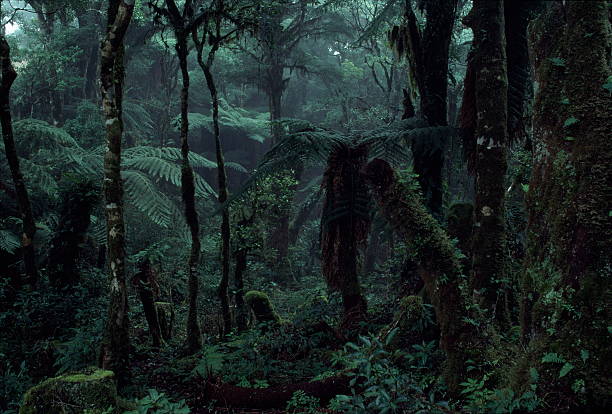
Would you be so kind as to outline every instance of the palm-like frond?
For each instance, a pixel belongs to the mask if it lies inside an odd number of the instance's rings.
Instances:
[[[167,227],[172,221],[171,206],[172,202],[161,192],[157,188],[147,175],[135,170],[122,171],[122,176],[125,181],[125,191],[126,201],[148,216],[151,220],[162,227]]]

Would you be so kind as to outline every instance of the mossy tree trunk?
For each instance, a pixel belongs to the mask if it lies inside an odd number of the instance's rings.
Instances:
[[[609,212],[612,155],[610,143],[612,96],[604,87],[611,80],[610,62],[611,36],[608,1],[600,0],[587,3],[577,2],[555,3],[531,26],[530,47],[538,88],[535,100],[533,124],[534,138],[534,168],[528,194],[528,233],[526,268],[523,278],[523,296],[521,318],[524,338],[532,343],[546,343],[567,359],[586,351],[589,356],[582,367],[588,397],[608,404],[612,399],[609,384],[598,379],[608,378],[612,360],[609,330],[610,312],[610,247],[612,240],[610,229],[612,218]]]
[[[322,185],[325,190],[325,197],[321,225],[322,270],[329,288],[341,292],[344,310],[343,326],[349,330],[366,317],[367,303],[362,293],[358,278],[360,257],[366,243],[371,221],[369,208],[369,199],[366,184],[359,172],[367,160],[367,146],[353,147],[343,146],[332,152],[329,158]]]
[[[133,15],[134,1],[114,0],[109,3],[106,35],[101,45],[100,71],[101,83],[101,93],[105,118],[107,150],[104,159],[104,189],[107,230],[107,253],[109,266],[110,286],[108,313],[100,358],[103,368],[111,370],[116,374],[119,383],[125,383],[129,372],[129,353],[128,308],[125,269],[125,229],[123,213],[123,186],[121,176],[121,142],[123,130],[122,113],[122,103],[124,72],[123,59],[124,51],[123,40]]]
[[[219,98],[212,70],[215,56],[221,45],[234,31],[222,37],[221,32],[223,1],[218,0],[215,4],[220,10],[215,10],[214,21],[210,23],[213,27],[210,32],[205,28],[202,39],[198,41],[197,33],[193,36],[196,42],[197,60],[204,74],[212,102],[213,137],[214,137],[217,166],[218,188],[218,200],[221,205],[227,201],[229,192],[224,158],[220,135],[219,112]],[[230,248],[231,235],[230,228],[230,211],[228,206],[222,210],[221,235],[221,280],[217,292],[221,305],[221,310],[223,322],[223,334],[228,335],[232,329],[232,317],[229,298]],[[211,45],[206,61],[204,60],[203,51],[207,34]]]
[[[471,250],[472,262],[471,287],[484,309],[495,313],[498,291],[504,278],[505,244],[504,183],[507,164],[506,158],[507,136],[507,100],[508,88],[505,34],[504,9],[504,0],[475,0],[473,7],[466,21],[475,33],[470,63],[474,75],[476,122],[475,128],[476,148],[475,172],[476,182],[476,198],[474,210],[474,231]]]
[[[28,193],[23,176],[21,172],[19,159],[16,150],[13,133],[12,118],[10,107],[10,90],[17,75],[13,67],[10,56],[10,47],[2,31],[0,32],[0,120],[5,150],[13,182],[15,195],[22,223],[21,246],[26,277],[26,282],[31,285],[35,285],[38,280],[38,273],[36,265],[36,257],[33,243],[36,228]]]
[[[364,175],[383,214],[395,231],[404,237],[415,257],[415,261],[436,314],[436,318],[440,331],[440,346],[446,354],[447,359],[444,374],[445,380],[450,391],[455,394],[459,394],[459,385],[466,372],[465,362],[475,340],[473,329],[464,322],[466,308],[461,295],[460,286],[462,275],[461,266],[455,249],[444,231],[420,201],[420,196],[413,190],[400,182],[398,177],[386,161],[376,159],[368,164],[364,170]]]

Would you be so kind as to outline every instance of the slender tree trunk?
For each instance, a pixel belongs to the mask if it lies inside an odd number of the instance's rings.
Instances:
[[[215,54],[219,46],[217,42],[212,48],[208,56],[207,62],[203,62],[202,49],[198,47],[198,61],[204,73],[208,88],[212,99],[213,125],[213,133],[215,144],[218,178],[218,200],[221,205],[228,199],[228,193],[227,178],[224,161],[223,151],[220,138],[219,113],[219,99],[211,68]],[[223,332],[226,335],[230,333],[232,328],[232,317],[230,308],[228,291],[229,287],[230,259],[230,224],[229,207],[222,210],[221,238],[222,244],[221,249],[222,275],[218,290],[218,296],[220,300],[223,322],[224,323]]]
[[[471,287],[485,309],[495,314],[498,292],[504,279],[505,247],[504,184],[506,171],[507,121],[507,104],[508,82],[507,75],[504,12],[503,0],[476,0],[467,20],[474,33],[474,49],[470,63],[475,75],[475,96],[477,120],[475,132],[476,142],[476,152],[475,173],[476,177],[475,230],[472,242],[472,264]]]
[[[21,172],[19,159],[16,150],[13,133],[12,120],[10,108],[10,89],[17,76],[10,58],[10,48],[4,34],[0,31],[0,120],[6,155],[15,189],[16,198],[22,222],[21,249],[22,251],[27,283],[33,286],[38,280],[35,252],[33,242],[36,231],[36,227],[26,186]]]
[[[248,262],[247,260],[249,251],[245,240],[240,239],[240,236],[236,242],[238,245],[235,252],[234,284],[235,292],[234,298],[236,307],[235,319],[237,327],[239,331],[244,331],[247,327],[248,319],[248,315],[244,299],[244,273],[247,269]],[[238,232],[252,222],[252,218],[250,219],[244,219],[238,222]]]
[[[100,358],[102,367],[114,371],[120,383],[125,383],[129,374],[129,353],[128,308],[125,269],[125,230],[123,214],[123,188],[121,176],[121,142],[123,127],[121,116],[124,73],[123,60],[124,49],[123,40],[133,14],[134,1],[112,0],[109,5],[106,35],[101,45],[101,93],[105,118],[107,149],[104,159],[104,190],[107,227],[107,241],[110,287],[108,314]]]
[[[191,248],[188,266],[189,306],[187,322],[187,346],[189,351],[195,352],[201,348],[201,337],[198,319],[198,268],[200,251],[199,222],[195,204],[195,193],[194,174],[189,159],[189,151],[188,133],[189,129],[188,118],[188,105],[190,80],[187,65],[188,48],[187,41],[188,34],[184,30],[175,28],[176,40],[177,40],[176,49],[182,76],[181,101],[181,124],[180,129],[182,161],[181,179],[182,189],[182,195],[185,211],[185,217],[191,233]]]

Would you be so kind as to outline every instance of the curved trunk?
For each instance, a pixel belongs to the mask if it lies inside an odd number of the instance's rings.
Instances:
[[[105,117],[107,150],[104,159],[104,189],[107,230],[107,250],[110,278],[110,288],[108,314],[100,358],[102,367],[114,371],[120,384],[125,382],[129,373],[129,345],[127,292],[125,272],[125,230],[123,214],[123,185],[121,177],[121,140],[123,131],[122,112],[122,100],[124,75],[123,56],[124,52],[123,39],[131,20],[134,6],[133,2],[115,0],[110,2],[108,14],[108,24],[105,38],[101,45],[100,69],[102,102]]]
[[[465,307],[459,286],[462,275],[461,265],[454,247],[444,231],[420,201],[420,196],[408,186],[404,185],[386,161],[376,159],[368,164],[364,171],[364,175],[383,214],[395,231],[404,237],[418,265],[418,272],[423,280],[428,295],[435,310],[436,320],[440,330],[440,346],[446,354],[447,359],[444,374],[446,383],[452,393],[459,394],[459,386],[466,372],[466,364],[475,332],[470,326],[464,322]]]
[[[25,269],[27,283],[34,286],[38,280],[35,252],[33,242],[36,229],[28,193],[20,168],[20,164],[15,145],[13,133],[12,120],[10,109],[10,89],[17,76],[10,58],[10,48],[3,34],[0,32],[0,120],[5,151],[15,190],[15,194],[22,222],[21,247]]]

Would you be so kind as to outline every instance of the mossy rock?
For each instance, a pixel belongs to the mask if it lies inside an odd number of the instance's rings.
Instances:
[[[245,302],[253,312],[258,322],[265,322],[277,324],[281,324],[281,318],[276,312],[267,294],[263,292],[253,290],[246,293],[244,297]]]
[[[113,372],[96,368],[89,368],[80,372],[48,379],[28,390],[24,396],[23,403],[19,411],[20,414],[75,414],[79,413],[100,414],[109,408],[115,409],[117,405],[117,392]]]

